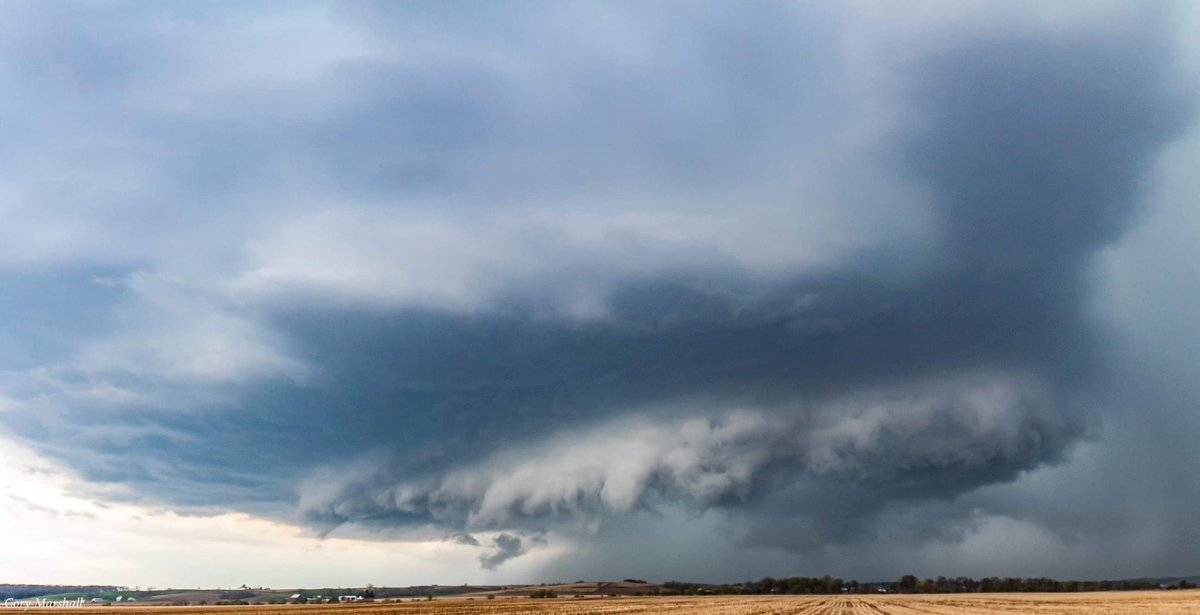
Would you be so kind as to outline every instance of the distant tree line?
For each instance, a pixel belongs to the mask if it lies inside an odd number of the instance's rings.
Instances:
[[[1159,589],[1160,585],[1148,579],[1086,581],[1073,580],[1059,580],[1042,577],[1021,578],[1017,577],[988,577],[976,580],[970,577],[961,577],[949,578],[940,576],[935,579],[920,579],[913,575],[905,575],[892,584],[892,590],[901,593],[981,593],[1004,592],[1077,592],[1100,591],[1121,591]],[[1183,579],[1174,584],[1166,587],[1170,589],[1186,589],[1195,588],[1195,584]]]
[[[810,577],[765,578],[755,581],[731,584],[706,584],[671,581],[662,584],[661,594],[676,595],[772,594],[816,594],[921,593],[926,594],[1012,592],[1065,592],[1118,591],[1159,589],[1164,586],[1147,579],[1128,580],[1078,581],[1073,580],[1063,581],[1047,578],[990,577],[979,579],[963,576],[951,578],[943,577],[921,579],[913,575],[905,575],[893,582],[861,582],[828,576]],[[1168,589],[1192,589],[1198,586],[1184,579],[1165,587]]]

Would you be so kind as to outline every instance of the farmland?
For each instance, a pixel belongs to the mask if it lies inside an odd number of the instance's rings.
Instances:
[[[707,615],[771,615],[914,614],[973,615],[991,613],[1083,614],[1200,613],[1200,591],[1133,591],[1125,592],[913,595],[666,597],[573,598],[537,599],[502,597],[494,599],[462,597],[420,601],[341,605],[276,605],[181,607],[103,607],[70,609],[72,615],[436,615],[457,613],[472,614],[538,614],[591,615],[657,613],[699,613]]]

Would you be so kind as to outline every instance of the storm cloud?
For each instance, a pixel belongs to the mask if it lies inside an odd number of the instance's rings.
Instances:
[[[431,537],[488,545],[478,561],[489,570],[555,539],[600,544],[646,515],[721,516],[736,536],[728,549],[765,547],[817,557],[897,541],[948,548],[970,531],[1020,530],[1022,505],[991,492],[1068,461],[1081,442],[1101,442],[1105,420],[1137,412],[1110,389],[1126,360],[1096,308],[1100,258],[1136,227],[1159,156],[1190,129],[1193,94],[1170,33],[1169,6],[1153,17],[1119,9],[1063,8],[1069,17],[978,8],[924,19],[852,9],[716,5],[567,5],[467,11],[441,6],[309,5],[269,14],[211,7],[94,8],[87,25],[39,6],[9,7],[36,33],[6,42],[4,83],[58,102],[41,108],[11,97],[4,107],[27,117],[4,189],[11,241],[0,255],[6,287],[0,426],[72,469],[105,495],[190,511],[244,511],[330,533],[399,541]]]

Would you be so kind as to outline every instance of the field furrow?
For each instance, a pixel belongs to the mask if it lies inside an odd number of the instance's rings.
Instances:
[[[376,603],[347,605],[210,606],[202,607],[128,607],[120,606],[53,610],[70,612],[63,615],[489,615],[627,615],[673,613],[695,613],[703,615],[983,615],[991,613],[1029,613],[1041,615],[1069,615],[1200,614],[1200,591],[1150,591],[1065,594],[861,595],[817,596],[619,597],[533,599],[512,597],[484,598],[445,598],[428,601]]]

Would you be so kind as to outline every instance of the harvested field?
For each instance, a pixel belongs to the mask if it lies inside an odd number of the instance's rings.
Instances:
[[[522,598],[472,599],[450,598],[431,601],[345,605],[232,606],[219,607],[109,607],[70,609],[72,615],[212,615],[217,612],[235,615],[383,615],[505,614],[538,613],[584,615],[659,613],[700,613],[706,615],[791,615],[911,614],[972,615],[992,613],[1085,614],[1200,613],[1200,591],[1153,591],[1149,592],[1102,592],[1067,594],[982,594],[854,596],[779,596],[685,597],[562,598],[537,600]]]

